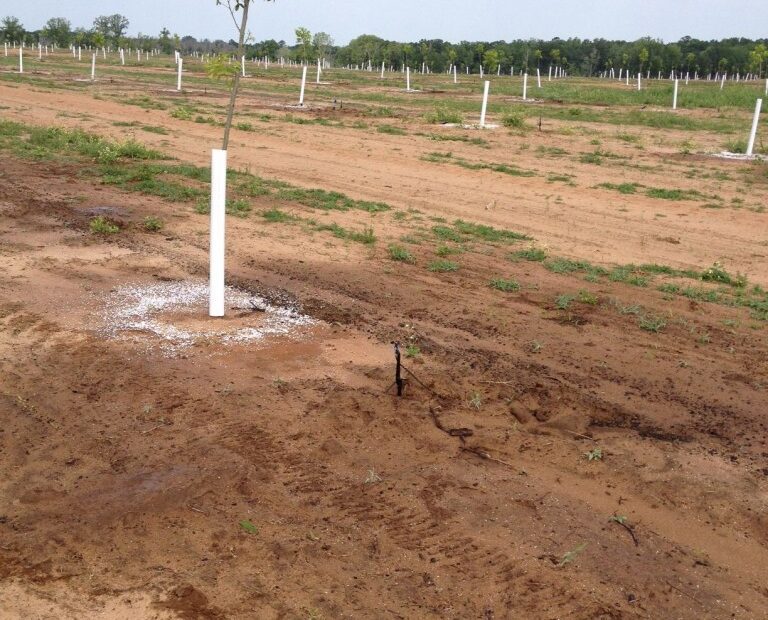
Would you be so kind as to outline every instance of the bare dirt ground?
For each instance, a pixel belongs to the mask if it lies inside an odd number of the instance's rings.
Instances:
[[[536,263],[511,263],[491,249],[461,255],[461,270],[440,275],[423,269],[434,248],[414,246],[416,265],[391,262],[382,241],[372,248],[249,218],[228,220],[228,276],[244,290],[290,298],[318,322],[307,334],[246,346],[204,341],[179,355],[165,355],[151,339],[105,338],[100,320],[106,296],[119,284],[202,280],[207,272],[207,219],[190,208],[96,184],[71,165],[20,160],[0,154],[0,471],[0,611],[8,618],[757,618],[768,617],[767,361],[764,326],[743,310],[681,299],[663,302],[661,292],[615,283],[590,284],[548,271]],[[425,153],[446,150],[421,138],[309,125],[278,125],[259,135],[237,132],[230,164],[308,187],[321,187],[451,220],[459,217],[525,232],[560,255],[607,263],[648,262],[701,267],[720,259],[755,282],[767,283],[765,214],[746,209],[706,210],[687,202],[667,202],[592,188],[606,180],[717,191],[730,201],[736,186],[681,174],[692,161],[676,156],[675,136],[655,140],[632,161],[663,169],[596,167],[540,155],[537,144],[588,153],[591,135],[533,134],[524,138],[492,133],[490,150],[451,143],[452,154],[471,160],[510,162],[541,173],[524,179],[423,161]],[[115,120],[166,126],[170,135],[141,134],[138,139],[193,163],[205,164],[220,130],[89,95],[0,85],[3,117],[32,124],[76,126],[119,138],[129,134]],[[384,392],[393,380],[392,340],[419,344],[421,356],[404,362],[413,371],[403,400]],[[662,334],[647,333],[615,306],[662,307],[675,317]],[[124,230],[103,239],[87,231],[93,208],[115,208]],[[555,296],[585,288],[601,300],[563,313],[552,306]],[[699,170],[749,174],[749,164],[700,159]],[[490,277],[514,277],[524,288],[511,296],[487,287]],[[167,225],[160,235],[142,231],[140,221],[161,214]],[[379,237],[397,239],[397,221],[373,220]],[[546,183],[547,173],[572,173],[579,187]],[[361,215],[336,214],[339,224],[354,224]],[[748,199],[765,202],[765,183]],[[627,153],[635,146],[615,144],[612,151]],[[266,210],[273,202],[264,197],[253,204]],[[409,129],[432,131],[414,119]],[[598,447],[603,459],[584,458]]]

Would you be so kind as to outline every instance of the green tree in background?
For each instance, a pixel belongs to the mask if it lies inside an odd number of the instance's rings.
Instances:
[[[121,40],[124,36],[130,23],[126,16],[117,14],[106,16],[99,16],[93,21],[94,30],[98,33],[103,36],[104,41],[119,46]]]
[[[43,29],[42,34],[44,38],[54,43],[60,47],[68,47],[72,39],[72,30],[70,21],[62,17],[48,19]]]
[[[24,38],[26,33],[23,26],[18,18],[11,16],[6,16],[0,23],[0,32],[2,32],[3,37],[6,41],[13,42],[21,42]]]

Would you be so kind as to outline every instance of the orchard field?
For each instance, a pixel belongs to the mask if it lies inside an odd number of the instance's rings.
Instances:
[[[768,616],[768,425],[768,162],[715,157],[715,153],[744,150],[762,83],[681,82],[677,110],[671,110],[673,82],[608,80],[528,78],[528,101],[522,101],[522,76],[490,76],[489,128],[478,129],[483,83],[479,75],[411,74],[413,93],[400,72],[325,70],[318,85],[310,66],[304,106],[298,106],[301,68],[247,63],[229,151],[227,278],[233,288],[225,319],[208,319],[202,291],[207,281],[211,149],[220,145],[228,92],[194,58],[184,58],[183,91],[177,92],[173,57],[98,56],[93,82],[90,51],[80,62],[68,51],[38,57],[27,48],[22,75],[14,51],[0,60],[0,433],[0,609],[10,618],[762,618]],[[401,344],[407,384],[402,399],[393,392],[395,340]],[[755,152],[766,153],[768,127],[762,115]],[[266,329],[273,317],[290,316],[291,330]]]

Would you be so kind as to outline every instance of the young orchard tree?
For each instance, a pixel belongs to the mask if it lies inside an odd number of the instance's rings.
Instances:
[[[252,0],[216,0],[216,5],[222,5],[228,9],[239,35],[237,53],[238,58],[244,57],[247,32],[247,21]],[[214,63],[211,73],[215,77],[227,77],[228,72],[231,77],[231,86],[230,97],[226,119],[222,150],[227,150],[240,79],[240,73],[235,65],[235,71],[227,72],[224,68],[223,63]],[[268,2],[277,0],[264,0]]]
[[[309,54],[312,43],[312,36],[310,30],[304,27],[298,27],[295,31],[297,45],[301,47],[301,56],[303,61],[309,61]]]

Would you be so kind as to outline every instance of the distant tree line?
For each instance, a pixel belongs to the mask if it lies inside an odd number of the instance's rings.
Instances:
[[[468,68],[476,74],[482,65],[487,73],[524,69],[530,72],[553,65],[563,67],[573,75],[589,76],[612,69],[623,69],[633,73],[683,71],[703,74],[719,72],[750,73],[763,77],[768,73],[768,39],[733,38],[707,41],[686,37],[670,44],[648,37],[630,42],[601,39],[557,38],[547,41],[536,39],[507,41],[452,43],[437,39],[406,43],[390,41],[371,35],[361,35],[345,46],[336,46],[331,36],[323,32],[313,34],[305,27],[296,28],[296,42],[269,40],[249,44],[246,48],[248,57],[286,58],[299,61],[313,62],[318,57],[326,58],[338,66],[380,66],[382,62],[397,69],[407,65],[419,69],[424,63],[432,72],[443,72],[455,64],[462,73]],[[0,41],[51,44],[66,48],[70,45],[157,48],[169,54],[176,50],[183,52],[220,53],[233,52],[237,47],[236,41],[210,40],[172,34],[166,27],[157,35],[125,36],[129,23],[126,17],[117,14],[96,17],[91,28],[74,28],[66,17],[51,18],[40,31],[27,31],[17,18],[8,16],[0,20]]]

